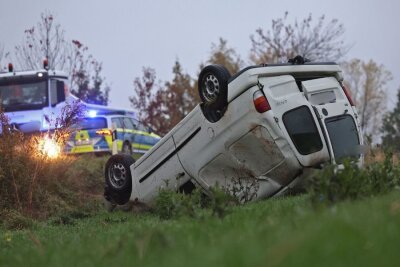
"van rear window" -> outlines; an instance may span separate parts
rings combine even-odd
[[[340,162],[340,160],[346,157],[351,157],[356,158],[360,156],[359,145],[360,143],[358,135],[358,130],[355,123],[353,118],[349,115],[343,115],[326,119],[325,122],[336,160]]]
[[[322,141],[315,123],[310,110],[307,106],[302,106],[287,112],[283,116],[283,122],[293,142],[300,154],[307,155],[321,150],[323,147]]]
[[[78,124],[75,128],[85,130],[95,129],[108,128],[107,126],[107,122],[105,118],[83,118]]]
[[[322,91],[324,92],[320,92],[311,94],[310,99],[309,99],[312,104],[317,105],[321,105],[329,103],[335,103],[336,101],[336,97],[334,92],[332,91]]]

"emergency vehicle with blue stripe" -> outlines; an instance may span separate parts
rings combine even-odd
[[[87,112],[88,116],[83,118],[76,127],[76,131],[71,135],[64,148],[64,152],[68,154],[97,153],[111,153],[113,138],[113,128],[116,134],[114,138],[116,139],[118,153],[131,155],[136,159],[145,153],[160,140],[160,137],[151,131],[151,128],[146,127],[128,112],[113,112],[97,114],[93,109]]]

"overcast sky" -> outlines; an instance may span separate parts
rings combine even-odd
[[[394,79],[389,85],[391,99],[388,106],[393,106],[396,101],[395,96],[400,84],[400,74],[397,70],[400,62],[399,44],[400,38],[400,1],[394,0],[338,0],[332,1],[310,0],[292,1],[284,0],[274,1],[248,0],[244,1],[226,0],[124,0],[103,1],[99,0],[42,0],[38,1],[26,0],[0,0],[0,44],[4,44],[6,51],[11,51],[15,45],[22,43],[24,30],[34,25],[39,21],[41,13],[46,10],[52,12],[65,31],[67,39],[76,39],[87,45],[94,57],[103,63],[103,74],[112,89],[110,94],[111,106],[130,107],[128,97],[133,95],[133,79],[141,74],[142,66],[148,66],[154,68],[160,80],[165,81],[171,78],[172,67],[175,60],[179,59],[185,71],[192,75],[196,75],[200,63],[205,61],[209,54],[211,43],[217,43],[220,36],[227,39],[229,45],[236,49],[244,60],[248,62],[248,56],[251,45],[249,36],[259,27],[269,30],[272,19],[282,17],[286,10],[291,18],[303,18],[312,12],[314,19],[325,14],[328,20],[336,18],[346,27],[345,40],[353,45],[346,58],[372,59],[392,72]]]

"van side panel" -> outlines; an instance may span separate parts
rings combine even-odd
[[[172,136],[159,145],[156,150],[137,166],[136,164],[131,166],[132,180],[132,189],[131,200],[134,201],[136,200],[147,203],[154,199],[155,196],[158,195],[159,190],[163,188],[176,189],[185,182],[189,180],[189,177],[180,164],[176,151]]]

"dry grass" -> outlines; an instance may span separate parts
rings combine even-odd
[[[0,123],[2,128],[0,142],[0,223],[6,224],[13,220],[22,221],[22,218],[28,218],[43,219],[56,214],[78,210],[84,210],[91,202],[95,202],[102,190],[99,176],[94,177],[93,170],[88,169],[87,161],[81,171],[71,171],[73,166],[80,162],[75,158],[62,155],[54,158],[50,157],[40,149],[40,144],[43,137],[49,133],[27,136],[20,132],[11,128],[7,118],[0,109]],[[70,127],[80,117],[79,105],[67,107],[58,122],[59,129],[52,133],[52,137],[57,143],[62,144],[70,131]],[[24,223],[17,223],[14,227],[20,227]],[[99,164],[98,167],[101,171],[94,175],[100,175],[102,169]]]
[[[380,147],[375,147],[366,153],[365,158],[365,165],[367,166],[374,163],[383,163],[388,156],[391,157],[391,160],[393,164],[397,166],[399,162],[399,158],[398,154],[394,153],[390,153],[386,152]]]

